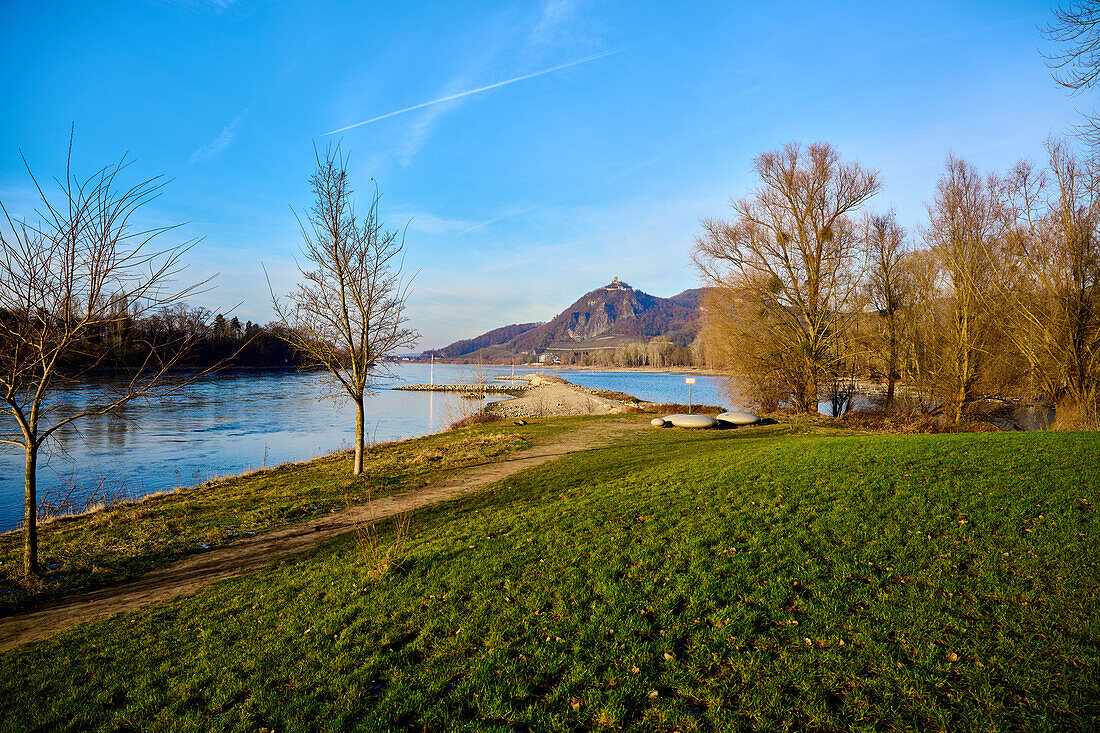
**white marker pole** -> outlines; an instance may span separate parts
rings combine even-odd
[[[431,356],[430,377],[430,381],[432,386],[434,386],[434,352],[432,352]]]
[[[691,396],[692,386],[696,381],[695,377],[685,377],[685,383],[688,387],[688,402],[689,414],[693,413],[692,412],[692,398]]]

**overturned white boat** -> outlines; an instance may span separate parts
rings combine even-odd
[[[761,418],[754,414],[743,411],[735,410],[721,413],[716,416],[716,421],[734,425],[752,425],[760,422]]]
[[[719,424],[714,418],[707,415],[687,414],[672,414],[661,419],[665,422],[680,428],[702,429],[715,427]]]

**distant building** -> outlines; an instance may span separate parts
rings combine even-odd
[[[560,358],[556,355],[549,352],[545,352],[540,355],[538,359],[539,363],[544,364],[560,364],[561,362]]]
[[[629,290],[630,286],[620,280],[616,275],[612,282],[603,289],[608,290]]]

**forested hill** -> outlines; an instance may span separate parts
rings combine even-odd
[[[708,292],[709,288],[697,288],[684,291],[678,295],[672,296],[669,300],[673,301],[683,306],[698,310],[702,299]]]
[[[520,354],[536,355],[546,351],[567,352],[584,352],[609,348],[628,343],[645,342],[662,336],[677,346],[688,346],[698,332],[699,302],[706,289],[691,289],[670,298],[653,296],[615,279],[612,283],[587,293],[548,322],[540,324],[522,324],[496,329],[480,336],[456,342],[434,352],[439,357],[454,359],[483,358],[490,361]],[[510,338],[504,338],[509,329],[515,332]]]
[[[474,338],[457,341],[443,348],[425,352],[425,356],[429,356],[434,351],[436,358],[449,359],[457,358],[485,348],[507,343],[516,337],[541,325],[538,321],[534,323],[515,324],[497,328]]]

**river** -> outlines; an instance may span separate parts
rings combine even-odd
[[[320,399],[324,389],[324,375],[313,372],[258,371],[227,372],[207,378],[156,403],[133,402],[117,415],[83,422],[74,429],[62,431],[40,459],[38,483],[39,499],[69,496],[80,505],[87,496],[134,497],[286,462],[305,460],[349,447],[355,412],[349,402]],[[393,390],[402,383],[429,383],[432,367],[424,364],[401,364],[393,367],[395,378],[380,380],[367,406],[368,440],[385,441],[422,435],[443,429],[458,417],[462,398],[452,394]],[[631,372],[622,373],[563,370],[554,373],[583,386],[627,392],[645,400],[686,403],[688,395],[683,375]],[[0,445],[0,532],[15,528],[22,519],[24,456],[20,449]],[[699,376],[692,390],[694,404],[725,404],[718,378]],[[434,368],[435,383],[473,382],[473,367],[437,364]],[[108,377],[66,390],[62,398],[73,405],[95,400]],[[488,378],[510,375],[511,367],[484,367]],[[530,365],[515,372],[530,373]]]

